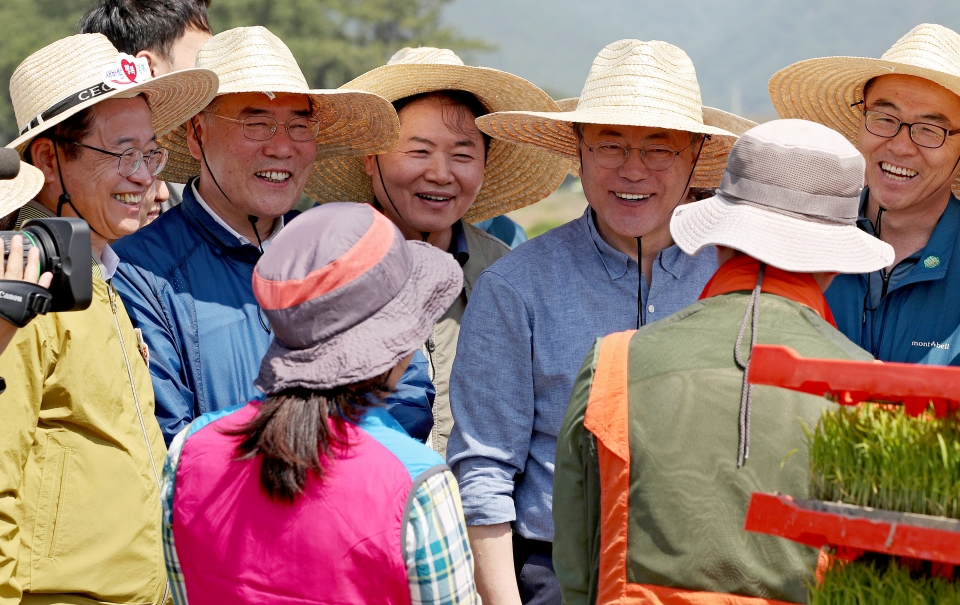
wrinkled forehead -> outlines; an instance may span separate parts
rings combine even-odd
[[[902,74],[891,74],[874,77],[864,84],[862,94],[866,103],[872,106],[878,104],[882,107],[898,110],[907,110],[916,115],[931,118],[939,117],[955,125],[960,125],[960,96],[933,81],[917,76]]]
[[[153,127],[152,113],[143,94],[130,98],[112,98],[97,104],[91,108],[92,112],[89,133],[105,142],[114,144],[129,143],[133,146],[139,146],[156,139]]]

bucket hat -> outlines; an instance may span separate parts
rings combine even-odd
[[[404,240],[398,228],[368,204],[330,203],[308,210],[281,231],[254,268],[253,293],[270,322],[275,335],[262,362],[255,386],[269,395],[293,387],[323,390],[376,377],[422,346],[431,334],[435,322],[445,313],[462,288],[462,270],[451,255],[423,242]]]
[[[841,133],[851,141],[856,140],[862,113],[861,105],[854,105],[862,100],[863,86],[871,79],[882,75],[899,74],[915,76],[931,81],[960,96],[960,34],[940,25],[932,24],[920,24],[900,39],[878,59],[857,57],[834,57],[810,59],[793,64],[775,73],[768,83],[769,94],[776,110],[782,118],[801,118],[821,123]],[[960,196],[960,177],[952,185],[953,192]]]
[[[602,49],[594,61],[575,110],[566,112],[550,111],[504,111],[483,116],[477,120],[478,127],[492,137],[539,148],[579,161],[578,142],[572,123],[601,124],[662,128],[709,135],[704,145],[691,182],[691,187],[712,188],[719,183],[727,155],[736,137],[732,132],[706,123],[696,74],[692,61],[680,48],[665,42],[626,39],[615,42]]]
[[[216,93],[218,82],[217,75],[210,70],[193,68],[170,73],[152,78],[147,60],[120,53],[103,34],[79,34],[59,40],[28,56],[15,70],[10,81],[10,94],[20,135],[6,147],[15,148],[22,155],[34,138],[87,108],[111,98],[130,98],[142,94],[150,107],[154,132],[161,136],[206,106]]]
[[[473,94],[487,110],[492,112],[519,109],[538,111],[557,111],[557,105],[545,92],[523,78],[492,68],[467,66],[452,50],[425,47],[402,49],[393,55],[387,64],[372,70],[345,84],[344,88],[365,90],[379,95],[392,102],[421,93],[448,90],[461,90]],[[513,145],[501,140],[492,140],[486,158],[483,183],[476,199],[463,217],[468,222],[479,222],[534,203],[554,192],[562,182],[568,166],[558,162],[554,155],[537,149]],[[319,202],[340,201],[371,202],[374,198],[371,178],[366,174],[360,157],[319,159],[320,166],[306,187],[306,192]]]
[[[30,201],[42,188],[44,181],[43,172],[31,165],[21,161],[19,165],[19,172],[15,178],[11,179],[0,180],[0,217],[3,217],[17,210]]]
[[[853,145],[837,132],[819,124],[805,120],[787,119],[768,122],[745,132],[732,148],[723,177],[714,197],[678,207],[671,218],[670,229],[677,246],[692,256],[708,245],[720,245],[736,249],[773,267],[792,272],[868,273],[893,263],[894,251],[890,245],[860,230],[856,225],[865,161]]]
[[[368,92],[355,90],[311,89],[292,53],[278,37],[262,26],[234,28],[213,36],[202,45],[198,53],[197,66],[210,69],[218,75],[220,84],[215,96],[236,93],[262,92],[269,96],[278,93],[302,94],[310,97],[315,117],[321,120],[321,130],[316,140],[318,157],[379,153],[394,148],[399,134],[399,122],[392,106],[382,98]],[[169,160],[160,177],[168,181],[183,183],[200,173],[200,163],[190,155],[187,145],[187,120],[200,110],[180,120],[177,128],[161,139],[161,144],[169,150]]]

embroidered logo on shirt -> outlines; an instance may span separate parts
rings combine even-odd
[[[940,259],[935,256],[928,256],[923,262],[924,267],[928,269],[932,269],[940,265]]]

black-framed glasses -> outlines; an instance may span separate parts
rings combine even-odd
[[[945,142],[947,137],[960,134],[960,130],[949,130],[937,125],[926,123],[905,123],[894,116],[881,112],[865,109],[864,101],[859,101],[851,106],[864,105],[863,112],[865,127],[870,133],[883,138],[894,138],[903,127],[908,127],[910,139],[919,146],[927,148],[940,148]]]
[[[227,121],[241,124],[243,135],[250,140],[263,141],[271,139],[280,125],[284,126],[291,140],[302,142],[316,139],[319,134],[321,123],[319,119],[312,117],[298,117],[285,122],[279,122],[270,116],[249,116],[241,120],[230,118],[211,112],[202,112]]]
[[[132,147],[120,153],[113,152],[71,140],[61,139],[62,142],[75,145],[119,158],[118,165],[118,171],[122,177],[128,177],[134,174],[139,168],[142,162],[146,161],[146,167],[151,176],[157,176],[163,169],[168,159],[168,151],[164,148],[160,147],[146,154],[140,148]]]
[[[628,147],[615,142],[602,142],[592,147],[586,147],[593,155],[598,165],[608,169],[615,169],[625,165],[631,150],[639,150],[642,163],[652,170],[662,171],[673,165],[677,156],[696,142],[692,140],[690,144],[679,150],[675,150],[667,145],[654,144],[645,146],[641,148]]]

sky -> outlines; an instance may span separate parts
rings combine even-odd
[[[655,2],[644,0],[455,0],[444,9],[444,20],[465,35],[483,39],[496,45],[496,50],[467,56],[468,63],[498,68],[530,80],[557,98],[578,96],[595,55],[606,44],[624,38],[667,41],[684,49],[695,63],[704,103],[756,119],[774,117],[765,82],[778,70],[798,60],[824,56],[856,56],[877,57],[913,27],[923,22],[938,23],[960,32],[960,0],[847,0],[674,0]]]

